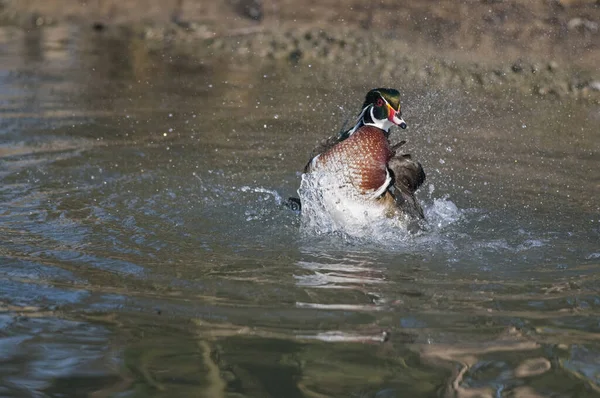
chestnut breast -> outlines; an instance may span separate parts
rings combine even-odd
[[[348,138],[319,156],[313,164],[312,170],[325,170],[339,175],[341,183],[350,183],[362,194],[377,190],[385,184],[387,175],[387,164],[393,154],[390,148],[388,140],[381,129],[370,126],[363,126]]]

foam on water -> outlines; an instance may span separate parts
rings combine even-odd
[[[446,198],[436,198],[430,203],[424,203],[424,210],[427,222],[419,222],[399,217],[390,218],[386,216],[384,207],[370,201],[356,196],[332,179],[330,175],[317,173],[303,174],[300,187],[298,191],[302,204],[302,231],[308,235],[318,235],[329,234],[340,235],[346,239],[364,241],[377,244],[394,245],[411,240],[416,236],[437,231],[459,220],[462,213],[453,202]]]

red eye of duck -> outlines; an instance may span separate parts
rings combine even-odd
[[[384,105],[384,102],[382,98],[378,98],[376,102],[376,106],[381,107]]]

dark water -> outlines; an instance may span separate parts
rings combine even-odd
[[[200,49],[177,49],[168,44],[150,49],[139,39],[117,40],[68,27],[29,31],[0,29],[0,397],[409,397],[432,396],[489,397],[600,397],[600,167],[600,108],[513,94],[484,95],[457,89],[440,90],[423,82],[382,80],[374,73],[303,64],[296,67],[265,60],[213,59]],[[401,88],[408,129],[393,136],[408,139],[407,149],[424,164],[429,179],[420,194],[428,216],[428,231],[413,236],[401,230],[376,231],[362,238],[322,233],[303,224],[299,216],[281,206],[281,199],[297,193],[302,167],[315,143],[337,129],[345,117],[354,116],[366,90],[380,84]]]

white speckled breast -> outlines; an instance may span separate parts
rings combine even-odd
[[[386,182],[388,178],[387,163],[393,154],[390,148],[389,143],[382,130],[369,126],[363,126],[348,138],[319,156],[311,166],[310,171],[323,171],[335,174],[339,181],[341,186],[353,186],[361,195],[376,193]]]

